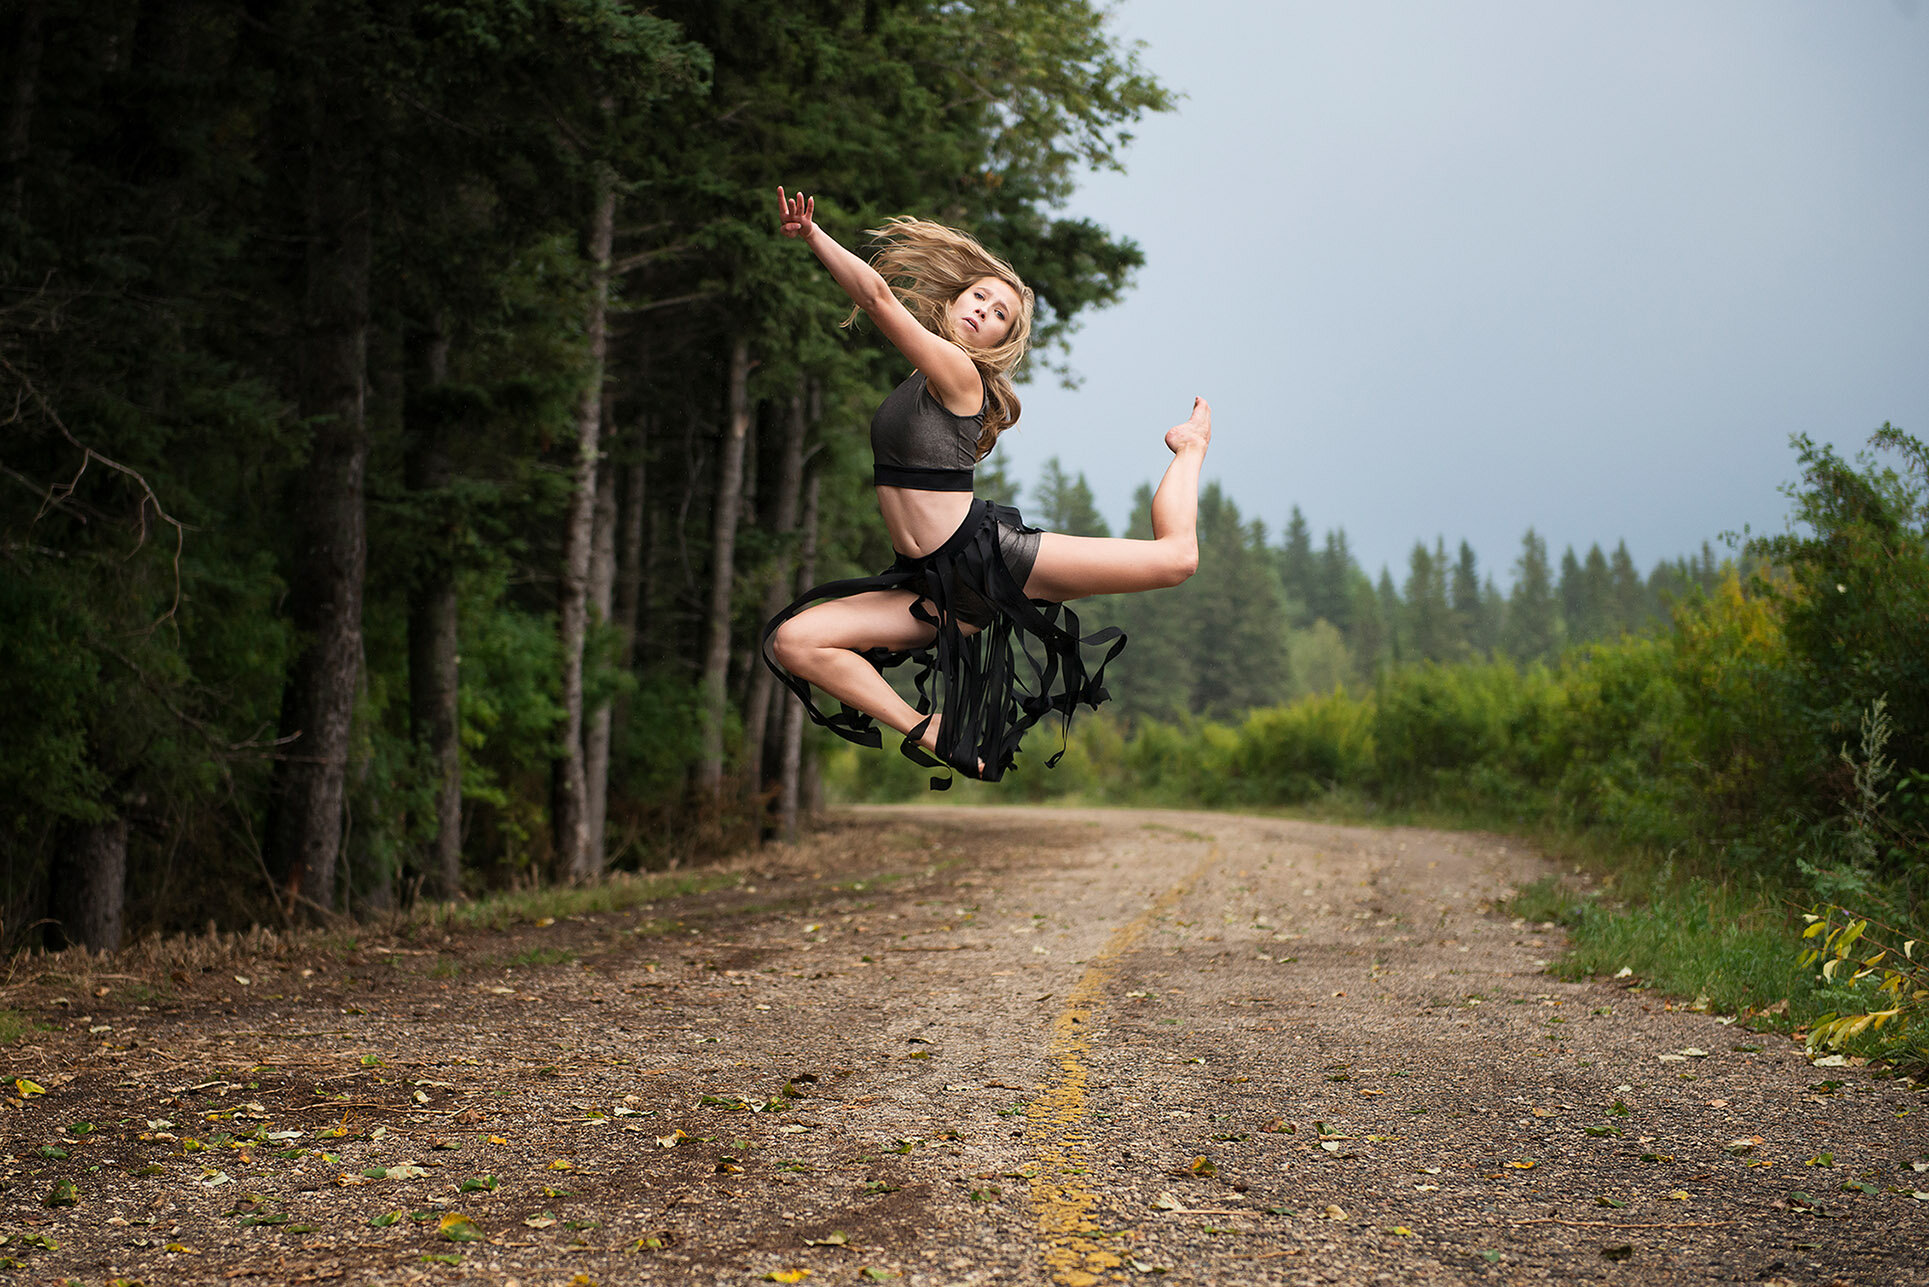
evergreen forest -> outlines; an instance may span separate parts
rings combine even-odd
[[[849,246],[889,216],[909,212],[966,227],[1010,259],[1040,299],[1033,378],[1051,377],[1081,316],[1124,299],[1143,256],[1127,234],[1063,212],[1081,173],[1122,166],[1135,124],[1175,104],[1088,0],[461,3],[282,0],[18,0],[0,21],[0,562],[0,915],[5,947],[116,946],[131,936],[205,926],[292,925],[507,888],[668,867],[793,831],[824,796],[922,797],[926,774],[890,753],[854,752],[811,729],[757,658],[758,627],[803,586],[885,567],[892,555],[871,495],[866,424],[903,363],[868,327],[840,328],[848,305],[812,259],[774,234],[776,184],[810,189],[826,229]],[[1105,713],[1073,723],[1071,755],[1047,773],[1059,728],[1041,724],[1005,796],[1422,811],[1494,825],[1589,834],[1916,918],[1929,888],[1929,460],[1916,437],[1885,425],[1864,459],[1796,441],[1788,534],[1637,567],[1624,542],[1554,555],[1534,530],[1495,562],[1421,533],[1404,569],[1362,569],[1340,528],[1316,536],[1299,511],[1247,516],[1215,485],[1202,496],[1200,573],[1177,590],[1079,606],[1086,623],[1127,630]],[[1020,502],[1030,523],[1078,534],[1111,534],[1075,467],[1014,480],[992,460],[980,491]],[[1149,486],[1122,534],[1149,535]]]

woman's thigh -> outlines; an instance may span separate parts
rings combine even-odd
[[[820,602],[798,614],[778,629],[779,647],[834,648],[862,651],[878,647],[900,650],[922,647],[933,641],[934,628],[911,615],[911,606],[917,597],[909,591],[880,590]]]
[[[1172,549],[1167,543],[1149,540],[1083,537],[1047,532],[1042,534],[1036,560],[1024,590],[1028,597],[1058,602],[1092,595],[1137,592],[1172,586],[1185,579],[1186,572],[1175,564]]]

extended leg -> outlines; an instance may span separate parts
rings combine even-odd
[[[1197,517],[1200,472],[1211,434],[1210,408],[1203,398],[1197,398],[1189,420],[1167,432],[1166,442],[1175,454],[1156,491],[1151,506],[1153,540],[1077,537],[1048,532],[1041,538],[1038,555],[1024,591],[1031,597],[1059,602],[1091,595],[1140,591],[1179,585],[1198,568]]]

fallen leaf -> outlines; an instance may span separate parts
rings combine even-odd
[[[483,1240],[484,1234],[468,1215],[453,1212],[442,1215],[438,1223],[438,1231],[445,1239],[456,1242],[473,1242]]]
[[[1182,1204],[1171,1192],[1161,1192],[1153,1204],[1156,1209],[1168,1211],[1179,1211],[1184,1209]]]
[[[1337,1205],[1328,1205],[1323,1214],[1324,1218],[1336,1221],[1343,1221],[1349,1219],[1348,1213],[1341,1207]]]
[[[811,1246],[828,1246],[841,1247],[850,1245],[849,1235],[841,1231],[835,1231],[820,1239],[804,1238],[804,1244]]]
[[[47,1092],[45,1088],[32,1080],[18,1077],[14,1082],[15,1092],[23,1100],[34,1096],[45,1095]]]
[[[538,1229],[552,1227],[558,1223],[558,1219],[547,1211],[523,1219],[524,1226]]]
[[[1509,1160],[1504,1165],[1510,1168],[1524,1170],[1534,1169],[1537,1164],[1534,1160]]]
[[[1668,1200],[1681,1201],[1686,1201],[1690,1200],[1691,1196],[1687,1191],[1677,1189],[1665,1195]]]
[[[812,1275],[812,1271],[808,1267],[788,1270],[773,1270],[764,1276],[767,1281],[782,1283],[800,1283]]]

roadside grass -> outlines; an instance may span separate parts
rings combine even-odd
[[[478,969],[508,969],[529,968],[572,963],[578,959],[578,953],[569,949],[534,947],[503,956],[490,957],[474,962]]]
[[[1792,894],[1765,887],[1750,888],[1696,874],[1679,874],[1667,863],[1645,867],[1638,860],[1609,874],[1614,892],[1582,891],[1560,877],[1547,877],[1523,886],[1496,910],[1532,921],[1557,923],[1569,931],[1569,946],[1549,970],[1562,978],[1616,977],[1625,969],[1644,986],[1711,1013],[1737,1015],[1752,1031],[1781,1033],[1800,1039],[1816,1021],[1837,1015],[1865,1013],[1886,1006],[1871,984],[1824,983],[1813,969],[1800,966],[1805,923]],[[1919,1021],[1846,1043],[1842,1051],[1918,1073],[1929,1067],[1929,1033]]]
[[[30,1016],[11,1009],[0,1008],[0,1045],[10,1045],[34,1027],[34,1021]]]
[[[418,906],[409,913],[402,928],[423,931],[482,928],[500,930],[515,924],[580,915],[623,911],[665,899],[692,896],[743,883],[742,873],[723,871],[639,875],[619,873],[594,886],[557,886],[500,892],[469,903],[437,903]]]

